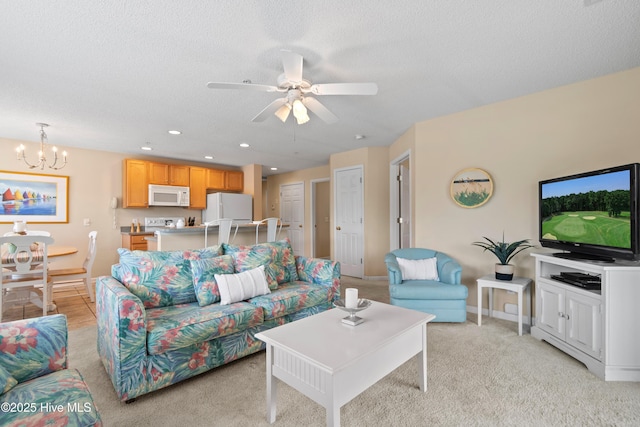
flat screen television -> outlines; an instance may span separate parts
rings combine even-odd
[[[636,260],[640,259],[639,211],[638,202],[640,190],[640,164],[636,163],[546,180],[539,182],[539,239],[542,246],[567,251],[553,254],[565,258],[605,261],[610,263],[616,259],[625,259]]]

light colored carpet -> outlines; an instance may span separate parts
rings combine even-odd
[[[564,425],[587,426],[640,426],[640,383],[604,382],[593,375],[580,363],[551,346],[528,335],[517,336],[517,325],[511,322],[487,318],[479,328],[471,318],[464,324],[428,324],[428,391],[422,394],[418,387],[416,360],[411,360],[347,404],[341,410],[342,426],[425,426],[429,425],[462,426],[476,425],[493,426],[541,426]],[[106,426],[267,426],[265,415],[265,353],[261,352],[168,388],[146,395],[129,405],[119,402],[96,352],[96,328],[89,327],[69,332],[69,363],[80,370],[91,389]],[[325,411],[317,404],[281,382],[278,389],[276,426],[325,426]]]

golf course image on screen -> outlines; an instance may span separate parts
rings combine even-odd
[[[626,248],[631,248],[630,194],[628,190],[616,190],[614,191],[601,191],[550,197],[542,199],[542,231],[541,235],[543,239]]]

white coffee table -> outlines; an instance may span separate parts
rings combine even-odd
[[[358,312],[358,316],[366,320],[358,326],[349,326],[340,321],[348,314],[338,309],[330,310],[256,334],[257,338],[266,343],[267,389],[267,419],[269,423],[275,422],[277,380],[283,381],[326,408],[327,426],[340,426],[340,408],[358,395],[414,356],[420,354],[418,361],[418,381],[421,392],[427,390],[427,323],[434,319],[434,315],[373,301],[368,309]]]

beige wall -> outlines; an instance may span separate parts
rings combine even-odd
[[[640,67],[631,70],[419,123],[415,125],[414,177],[415,227],[415,246],[432,248],[446,252],[458,259],[463,267],[463,282],[470,290],[468,305],[476,305],[476,278],[493,272],[494,256],[470,244],[484,236],[500,238],[504,230],[506,240],[529,238],[538,246],[538,181],[574,173],[640,161]],[[494,179],[494,193],[488,203],[476,209],[459,208],[449,197],[449,184],[456,172],[469,166],[485,169]],[[534,263],[532,257],[520,253],[514,260],[517,265],[516,274],[534,278]],[[501,293],[497,310],[503,310],[503,302],[515,302],[514,297]],[[399,152],[406,148],[407,141],[402,139],[392,145],[391,151]]]
[[[311,180],[330,178],[329,165],[313,168],[305,169],[288,173],[268,176],[266,184],[267,189],[266,194],[266,210],[265,217],[280,217],[280,186],[286,184],[298,183],[300,182],[304,183],[304,222],[305,226],[304,237],[304,248],[303,252],[306,257],[311,253],[311,234],[313,230],[311,218]]]
[[[244,182],[244,186],[243,193],[253,195],[253,220],[259,220],[263,219],[263,202],[262,179],[262,165],[253,164],[242,167]]]
[[[57,245],[67,245],[76,246],[79,250],[78,254],[55,259],[56,268],[81,265],[86,253],[88,242],[88,233],[93,230],[98,231],[97,255],[93,270],[93,276],[110,274],[110,266],[118,261],[117,249],[121,246],[120,227],[130,225],[132,220],[136,218],[143,222],[145,216],[195,216],[200,220],[201,210],[165,207],[154,207],[146,209],[122,209],[122,163],[124,159],[133,157],[167,163],[168,159],[162,159],[83,149],[72,147],[63,147],[62,141],[50,141],[62,149],[69,151],[69,161],[66,167],[58,171],[46,170],[37,172],[52,175],[69,176],[69,224],[30,224],[27,228],[50,231]],[[29,172],[27,166],[15,160],[15,148],[21,143],[25,145],[28,155],[35,155],[39,148],[38,143],[0,138],[0,170],[14,172]],[[115,211],[110,208],[110,201],[113,196],[118,198],[119,207]],[[187,163],[182,161],[170,161],[175,164],[189,164],[207,167],[218,167],[210,164]],[[0,224],[0,233],[12,230],[12,224]],[[83,221],[86,217],[91,221],[91,226],[84,226]],[[34,140],[39,136],[34,131]]]

